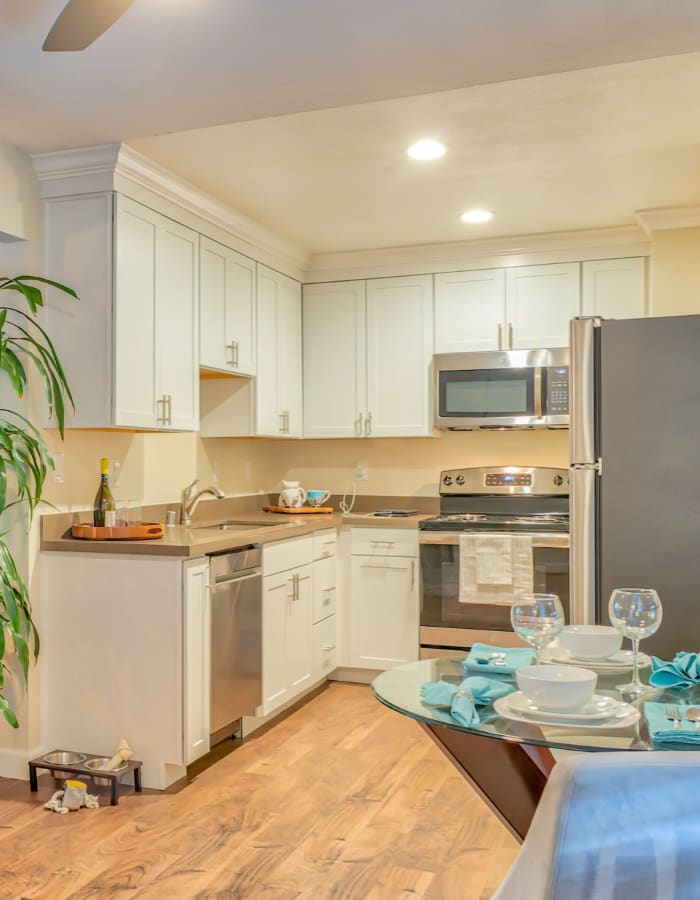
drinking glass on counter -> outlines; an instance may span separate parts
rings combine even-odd
[[[656,591],[648,588],[624,588],[613,590],[609,603],[609,613],[611,624],[632,641],[633,673],[631,682],[617,687],[622,696],[637,697],[653,689],[641,683],[638,673],[639,640],[652,635],[658,630],[663,617],[662,604]]]
[[[563,607],[557,594],[548,594],[534,593],[517,596],[511,608],[511,621],[514,631],[535,649],[535,660],[537,664],[541,663],[541,650],[559,634],[565,622]]]

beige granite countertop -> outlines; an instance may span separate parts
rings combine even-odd
[[[217,504],[207,503],[209,517],[195,522],[193,528],[180,525],[167,527],[164,538],[144,541],[91,541],[72,538],[70,534],[70,515],[42,517],[41,550],[46,551],[76,552],[163,556],[196,557],[238,548],[250,544],[261,544],[305,535],[328,528],[357,527],[416,529],[420,521],[433,513],[422,512],[406,517],[375,517],[368,511],[345,515],[340,513],[295,515],[270,513],[250,510],[243,512],[225,510]],[[218,530],[215,523],[226,520],[250,525],[250,529],[230,531]],[[221,513],[214,521],[210,516],[215,509]]]

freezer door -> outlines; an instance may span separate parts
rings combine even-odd
[[[570,594],[571,624],[592,624],[596,622],[596,500],[598,473],[594,467],[572,467],[570,474],[570,528],[571,532],[570,551]]]
[[[570,332],[571,350],[570,375],[570,451],[571,463],[584,465],[593,463],[597,460],[596,421],[596,388],[595,369],[596,365],[598,328],[602,320],[595,318],[580,318],[571,320]]]
[[[600,491],[600,523],[599,546],[601,622],[608,622],[607,605],[611,591],[617,587],[643,586],[657,589],[664,607],[663,622],[657,634],[642,642],[642,649],[667,658],[679,649],[700,650],[700,315],[603,322],[601,329],[600,407],[602,472]]]

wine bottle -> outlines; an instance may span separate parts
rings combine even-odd
[[[101,475],[100,484],[95,498],[93,512],[93,524],[97,527],[111,526],[115,525],[116,516],[114,499],[109,484],[109,460],[106,458],[101,458]]]

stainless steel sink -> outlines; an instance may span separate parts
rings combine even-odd
[[[262,527],[271,527],[283,525],[286,523],[274,522],[242,523],[240,522],[229,521],[224,523],[194,526],[194,530],[202,530],[239,531],[253,530]]]

